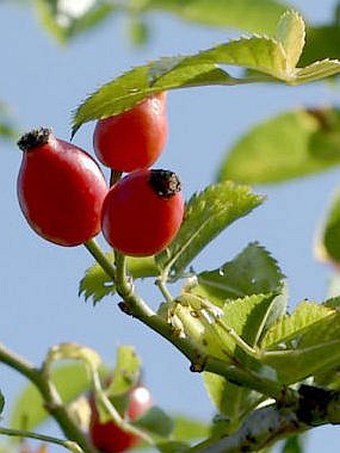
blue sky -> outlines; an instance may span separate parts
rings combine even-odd
[[[18,208],[15,190],[16,179],[21,157],[14,144],[0,143],[0,296],[1,300],[0,341],[37,364],[50,346],[63,341],[75,341],[97,349],[108,363],[113,363],[116,345],[135,344],[144,364],[146,379],[157,403],[168,410],[207,418],[215,412],[206,395],[199,375],[190,373],[187,361],[161,339],[141,325],[120,313],[112,301],[107,299],[95,308],[78,298],[78,282],[91,261],[84,248],[64,249],[45,242],[29,230]],[[36,17],[29,7],[11,6],[5,3],[0,5],[1,54],[2,62],[0,73],[1,98],[10,104],[18,124],[25,130],[38,126],[52,126],[57,136],[67,139],[70,133],[70,113],[85,96],[103,83],[131,67],[156,57],[194,51],[213,45],[235,35],[225,30],[206,29],[185,23],[168,16],[150,15],[152,38],[146,48],[137,50],[127,42],[123,19],[119,17],[108,21],[96,31],[63,48],[55,43],[39,25]],[[190,89],[170,93],[168,97],[170,135],[167,147],[157,166],[174,170],[181,176],[186,197],[212,182],[224,153],[242,133],[257,122],[288,109],[339,102],[339,94],[323,83],[298,88],[268,85]],[[215,268],[238,253],[248,242],[257,240],[272,252],[288,279],[292,306],[304,297],[319,301],[325,297],[331,269],[315,261],[312,250],[313,238],[331,195],[338,185],[338,169],[327,173],[277,186],[254,188],[268,196],[266,203],[251,215],[232,226],[201,254],[194,264],[197,270]],[[293,2],[308,20],[322,23],[331,19],[335,1],[300,0]],[[332,453],[338,451],[339,443],[335,429],[322,428],[314,431],[310,438],[308,452]],[[24,383],[23,379],[8,369],[0,366],[0,387],[10,403]],[[76,135],[75,143],[91,151],[93,124],[88,124]],[[143,285],[141,289],[145,297],[156,307],[160,296],[151,285]]]

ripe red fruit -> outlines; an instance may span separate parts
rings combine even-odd
[[[109,244],[114,248],[124,254],[134,256],[146,256],[156,254],[165,248],[172,240],[178,231],[182,221],[184,212],[184,202],[180,190],[180,183],[175,173],[163,170],[141,170],[132,173],[123,178],[110,189],[104,201],[102,213],[102,231]]]
[[[136,446],[140,441],[139,437],[131,433],[124,431],[112,421],[100,423],[99,416],[94,404],[91,404],[90,437],[93,444],[97,449],[105,453],[117,453],[122,452]],[[150,393],[144,386],[138,386],[130,391],[128,407],[125,416],[128,422],[136,419],[143,415],[152,405]]]
[[[95,153],[98,158],[103,164],[116,171],[127,172],[150,167],[157,159],[161,153],[166,143],[168,130],[166,111],[166,93],[162,92],[153,95],[138,104],[130,110],[117,115],[98,121],[94,130],[93,143]]]
[[[18,142],[18,146],[24,151],[17,182],[17,191],[20,207],[28,223],[36,233],[51,242],[65,246],[75,246],[85,242],[97,234],[100,230],[100,215],[103,201],[108,189],[103,175],[97,164],[91,156],[79,148],[69,143],[54,137],[48,128],[40,128],[24,134]]]

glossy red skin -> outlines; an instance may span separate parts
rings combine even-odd
[[[169,198],[162,197],[155,192],[149,182],[151,170],[140,170],[126,176],[110,189],[104,201],[102,213],[102,231],[107,241],[111,246],[125,255],[136,256],[149,256],[157,253],[164,249],[173,239],[179,230],[184,214],[184,201],[180,191]]]
[[[155,94],[138,104],[130,110],[109,118],[98,121],[94,130],[93,143],[95,153],[98,158],[103,164],[116,171],[129,172],[150,167],[159,157],[165,146],[168,134],[168,126],[166,112],[166,93],[163,92]]]
[[[91,156],[79,148],[65,141],[58,139],[51,135],[47,143],[24,152],[17,182],[17,191],[20,207],[28,223],[37,234],[49,241],[62,246],[75,246],[85,242],[100,232],[100,218],[103,201],[108,189],[103,175],[97,164]]]
[[[125,451],[137,445],[140,441],[139,437],[130,433],[125,432],[111,421],[104,423],[99,422],[98,414],[93,404],[92,408],[90,426],[90,437],[93,444],[97,449],[105,453],[117,453]],[[127,420],[135,420],[141,416],[151,407],[152,403],[150,394],[145,387],[137,387],[130,392],[129,398],[129,404],[126,416]],[[138,396],[138,389],[143,389],[148,397],[145,399],[140,399]]]

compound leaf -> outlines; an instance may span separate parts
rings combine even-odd
[[[86,99],[75,112],[73,119],[72,137],[82,124],[89,121],[116,115],[131,108],[136,104],[153,93],[175,89],[211,85],[230,85],[277,80],[293,85],[309,82],[338,74],[340,70],[340,60],[324,60],[315,62],[304,68],[296,68],[295,64],[301,53],[304,41],[304,24],[302,19],[297,13],[290,11],[283,16],[279,22],[277,32],[278,38],[256,35],[245,37],[227,42],[199,52],[193,55],[170,57],[164,57],[133,69],[104,85]],[[232,77],[222,66],[232,65],[255,71],[255,75],[248,71],[238,78]]]

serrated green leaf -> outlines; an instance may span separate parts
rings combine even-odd
[[[262,362],[275,369],[282,383],[289,384],[299,381],[313,374],[323,373],[340,365],[340,340],[339,336],[340,326],[340,314],[337,310],[313,303],[301,302],[293,313],[282,318],[277,323],[266,335],[261,345],[262,349],[266,347],[267,351],[263,353]]]
[[[316,81],[339,74],[340,70],[340,60],[325,59],[320,61],[317,61],[303,68],[296,69],[295,76],[295,80],[291,83],[297,85],[304,83],[308,83]]]
[[[299,60],[303,50],[305,42],[305,25],[301,16],[296,11],[288,11],[282,15],[278,23],[276,37],[282,44],[286,54],[287,70],[293,70],[296,66]]]
[[[322,319],[306,330],[299,339],[296,339],[295,344],[284,350],[270,351],[263,355],[262,362],[276,370],[279,380],[285,384],[292,384],[302,380],[312,375],[326,372],[340,366],[340,339],[339,335],[340,329],[340,313],[333,309],[333,316]]]
[[[5,404],[5,399],[2,392],[1,391],[0,389],[0,415],[2,414]]]
[[[276,80],[295,85],[321,79],[340,72],[340,62],[336,60],[326,60],[314,63],[306,68],[293,69],[290,65],[296,60],[300,46],[293,42],[292,35],[299,36],[301,42],[302,19],[291,20],[284,35],[278,32],[284,42],[285,49],[280,41],[266,36],[255,35],[234,40],[188,56],[164,57],[145,65],[137,67],[129,71],[101,87],[80,105],[73,116],[72,137],[84,122],[109,117],[130,109],[152,93],[187,87],[193,87],[211,85],[233,85],[241,83],[271,81]],[[219,65],[234,65],[255,71],[256,76],[246,73],[239,78],[232,77]],[[289,13],[293,18],[295,13]],[[288,49],[289,44],[293,47]]]
[[[277,262],[266,249],[255,242],[250,244],[239,254],[231,261],[225,263],[219,268],[212,271],[203,272],[197,275],[197,280],[199,284],[198,291],[203,290],[203,295],[206,295],[210,300],[216,298],[219,300],[236,299],[256,294],[278,293],[282,291],[284,276],[279,267]]]
[[[80,33],[88,31],[106,18],[116,8],[112,3],[94,1],[86,2],[66,2],[58,0],[35,0],[34,3],[39,17],[43,25],[49,33],[53,35],[60,43],[66,43],[71,39],[79,35]]]
[[[13,410],[10,417],[10,427],[16,429],[21,429],[32,430],[47,419],[50,415],[45,411],[43,401],[40,395],[34,386],[29,383],[16,400]],[[83,364],[76,363],[76,364],[61,366],[51,371],[52,379],[61,395],[64,402],[68,403],[83,393],[89,390],[90,386],[90,380],[86,369]],[[107,375],[107,370],[102,370],[103,376]]]
[[[156,256],[156,262],[160,268],[169,270],[172,278],[176,278],[180,276],[186,268],[202,249],[229,225],[239,218],[244,216],[263,202],[263,197],[253,194],[248,186],[239,186],[229,181],[207,187],[204,191],[194,195],[187,203],[184,220],[177,236],[170,246],[163,252]]]
[[[130,346],[120,346],[117,350],[116,364],[110,379],[110,384],[106,391],[108,397],[112,398],[124,394],[135,385],[136,385],[140,376],[141,361],[135,350],[135,348]]]
[[[174,423],[173,419],[169,416],[161,409],[159,407],[153,406],[144,414],[136,420],[130,423],[135,426],[144,430],[147,430],[150,434],[163,437],[168,438],[173,431],[174,427]]]
[[[319,304],[313,303],[314,302],[303,301],[296,307],[292,314],[285,315],[277,321],[275,325],[272,326],[261,341],[261,348],[266,349],[273,349],[281,343],[286,343],[303,334],[308,329],[322,320],[334,316],[334,309],[325,307]]]
[[[242,29],[251,32],[272,34],[275,30],[275,26],[277,21],[286,8],[285,3],[280,1],[266,0],[216,0],[212,2],[211,0],[180,0],[147,0],[142,3],[143,10],[152,10],[167,11],[172,13],[183,19],[210,26],[230,27]]]
[[[79,289],[79,295],[83,295],[86,301],[91,298],[94,304],[95,304],[106,296],[115,294],[116,289],[111,279],[97,262],[96,264],[87,269],[84,276],[80,282]],[[141,279],[158,275],[158,269],[155,263],[154,257],[137,258],[131,257],[127,257],[127,267],[130,274],[134,279]],[[114,258],[113,253],[107,253],[107,258],[113,262]]]
[[[337,265],[340,265],[340,191],[337,191],[332,200],[323,228],[318,235],[318,239],[316,245],[316,254],[318,258],[324,261],[330,261]]]
[[[336,109],[321,109],[300,110],[281,114],[254,127],[239,140],[226,156],[219,170],[218,180],[232,179],[236,181],[252,184],[257,183],[276,183],[322,171],[340,163],[339,139],[340,131],[340,111]]]

